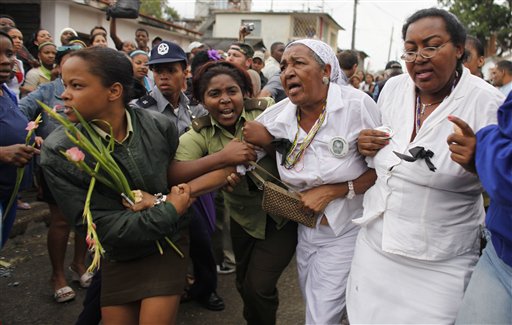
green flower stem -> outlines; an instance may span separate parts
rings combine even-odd
[[[104,251],[102,246],[97,235],[94,224],[92,218],[92,214],[90,210],[91,197],[96,183],[96,178],[92,177],[88,189],[84,206],[83,217],[84,221],[87,226],[87,235],[94,241],[94,245],[93,249],[94,251],[93,255],[93,259],[87,271],[92,273],[95,269],[99,269],[100,265],[101,257]],[[98,163],[93,172],[97,173],[100,167]]]
[[[11,208],[17,196],[21,183],[24,173],[25,167],[24,167],[17,168],[17,172],[16,170],[17,175],[15,185],[12,193],[4,213],[2,220],[3,221],[6,219],[7,215]]]
[[[2,221],[4,221],[14,202],[18,194],[20,188],[24,173],[25,169],[25,166],[17,168],[16,173],[16,178],[14,187],[6,208],[2,217]],[[32,136],[34,132],[35,128],[28,131],[25,140],[25,145],[29,145]],[[40,123],[42,118],[42,114],[38,114],[38,115],[34,121],[37,126]],[[36,146],[33,142],[32,147]]]
[[[103,166],[108,166],[109,170],[109,173],[119,181],[121,190],[120,192],[126,194],[129,198],[133,200],[134,198],[129,185],[124,174],[119,167],[113,158],[110,153],[114,148],[114,139],[113,130],[110,124],[105,121],[101,120],[93,120],[98,121],[107,125],[109,129],[110,136],[109,143],[106,149],[105,149],[101,138],[93,129],[88,122],[84,120],[80,113],[74,108],[73,109],[75,114],[88,133],[93,138],[97,145],[96,147],[101,149],[98,156],[104,158],[102,162]]]
[[[91,143],[85,138],[81,132],[77,130],[77,133],[82,134],[78,137],[73,136],[70,132],[66,130],[65,132],[69,139],[76,145],[80,147],[90,154],[96,160],[101,164],[102,168],[111,176],[113,180],[116,185],[116,190],[120,192],[125,189],[124,185],[121,179],[125,177],[123,174],[116,171],[116,169],[120,171],[119,168],[113,159],[109,160],[110,153],[106,152],[101,152]],[[93,137],[95,136],[99,137],[95,132]],[[104,146],[101,142],[101,148],[104,148]]]
[[[69,160],[75,164],[80,169],[84,171],[91,176],[91,181],[85,203],[83,216],[87,223],[88,230],[87,233],[90,239],[95,241],[93,262],[88,270],[93,270],[96,266],[99,267],[101,255],[104,252],[95,230],[90,209],[90,201],[92,193],[96,180],[97,180],[119,193],[125,193],[133,202],[134,196],[127,179],[119,166],[111,154],[115,146],[112,126],[103,120],[94,120],[107,125],[110,131],[110,138],[106,147],[103,140],[74,107],[73,110],[80,123],[91,138],[90,140],[71,122],[55,112],[45,104],[38,100],[38,104],[53,118],[66,128],[65,133],[72,143],[86,151],[90,155],[97,161],[94,171],[83,161],[78,162],[70,160],[65,152],[60,152]],[[179,249],[167,236],[165,239],[182,259],[184,255]],[[110,177],[112,181],[110,181],[98,173],[100,167],[105,170]],[[163,248],[157,239],[155,242],[160,254],[163,254]]]
[[[105,149],[102,138],[98,135],[85,119],[81,115],[77,110],[73,108],[75,114],[84,128],[92,139],[90,140],[72,123],[68,120],[64,118],[42,102],[38,101],[38,102],[49,115],[54,118],[66,128],[66,134],[73,143],[86,151],[92,156],[111,177],[119,193],[125,193],[132,201],[134,198],[127,180],[123,173],[109,152],[114,149],[114,142],[113,131],[110,125],[106,122],[110,129],[110,140],[108,145]]]
[[[34,134],[34,129],[28,131],[25,141],[25,144],[28,145],[32,136],[33,132]],[[42,118],[41,112],[36,118],[34,121],[36,124],[37,125],[39,124]]]
[[[163,249],[161,245],[157,239],[155,242],[158,249],[160,253],[160,255],[163,255]]]
[[[166,236],[165,239],[169,244],[176,252],[181,258],[184,258],[184,255],[178,247]]]
[[[72,163],[77,167],[82,170],[86,172],[91,178],[95,178],[99,181],[113,190],[115,191],[119,190],[117,188],[112,182],[96,171],[91,169],[91,167],[87,165],[84,161],[74,161],[69,158],[67,154],[63,151],[60,153],[64,156]]]

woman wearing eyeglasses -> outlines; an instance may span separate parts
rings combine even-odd
[[[350,323],[426,323],[441,324],[454,322],[466,286],[477,260],[480,246],[480,229],[484,216],[481,194],[482,188],[477,175],[464,169],[475,158],[464,147],[466,141],[462,135],[472,131],[462,127],[458,117],[466,121],[475,132],[486,125],[496,123],[496,110],[504,98],[500,93],[462,66],[466,32],[456,17],[444,10],[433,8],[418,11],[409,18],[403,27],[404,51],[402,57],[409,73],[389,79],[378,101],[382,114],[383,125],[389,127],[389,131],[363,130],[359,136],[358,149],[364,155],[372,158],[378,177],[374,186],[365,193],[363,217],[355,221],[362,226],[357,241],[347,291],[347,308]]]

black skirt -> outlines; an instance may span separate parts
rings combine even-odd
[[[125,304],[139,301],[145,298],[158,296],[181,295],[184,291],[186,283],[186,277],[189,258],[189,248],[188,237],[182,234],[179,240],[174,243],[186,257],[182,258],[167,242],[161,240],[161,244],[164,249],[163,255],[158,253],[143,258],[122,262],[117,262],[102,260],[101,269],[102,273],[101,296],[101,307]]]

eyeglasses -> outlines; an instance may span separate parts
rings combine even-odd
[[[402,54],[401,59],[405,61],[406,62],[410,63],[415,61],[418,55],[425,59],[430,59],[434,57],[442,47],[449,43],[452,40],[448,40],[448,41],[444,43],[439,46],[435,46],[427,47],[420,49],[417,51],[407,51]]]

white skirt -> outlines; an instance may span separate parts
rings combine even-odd
[[[472,252],[446,260],[436,261],[421,260],[394,254],[387,253],[381,250],[382,234],[382,218],[378,218],[361,229],[358,236],[347,287],[347,310],[350,324],[412,324],[450,324],[454,323],[465,289],[478,258],[478,252]]]

